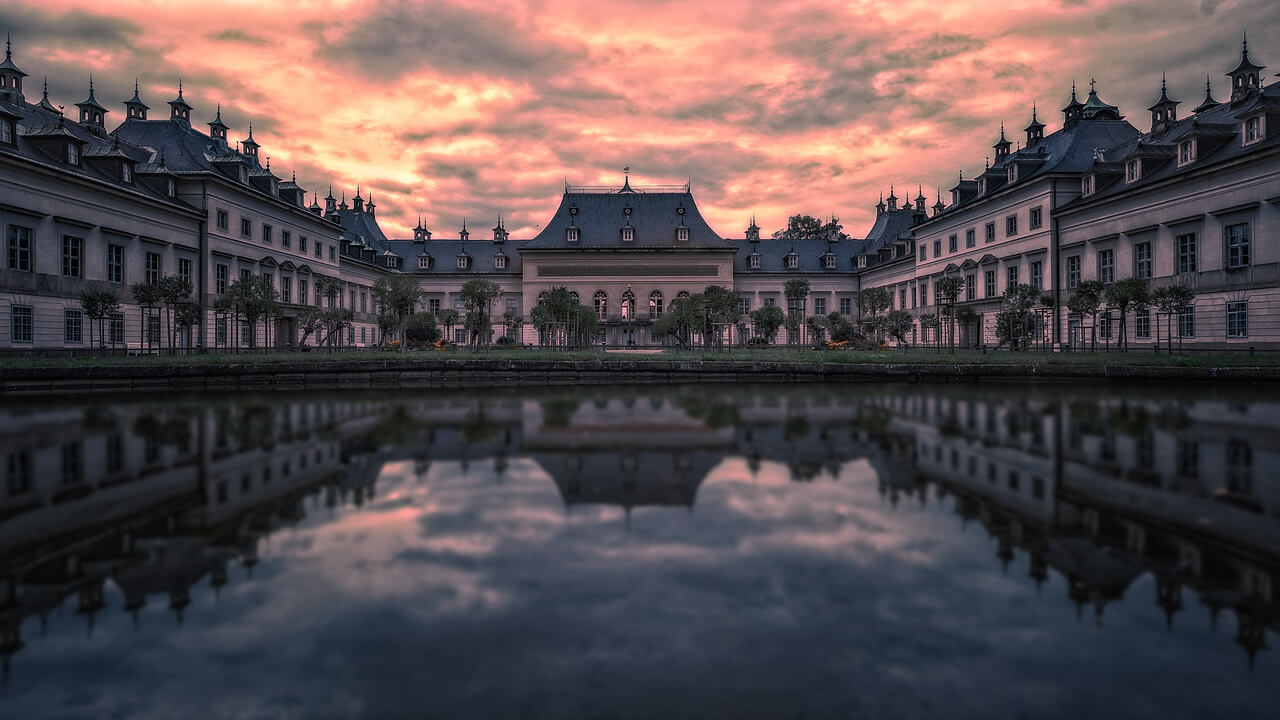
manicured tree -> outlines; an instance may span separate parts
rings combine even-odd
[[[934,330],[933,334],[935,341],[935,345],[940,348],[940,337],[938,332],[939,324],[939,317],[935,314],[924,314],[919,317],[919,321],[922,331],[927,330]]]
[[[900,345],[907,346],[906,335],[912,330],[914,323],[913,317],[907,311],[901,310],[894,310],[887,314],[883,319],[882,327],[889,337],[894,338]]]
[[[1037,302],[1041,300],[1041,292],[1026,284],[1018,284],[1009,287],[1004,295],[1001,311],[997,314],[995,331],[999,345],[1008,345],[1012,349],[1025,349],[1029,343],[1034,325],[1034,308]]]
[[[1075,292],[1068,301],[1067,305],[1069,312],[1083,318],[1087,316],[1090,320],[1091,335],[1090,340],[1091,350],[1096,350],[1096,319],[1104,290],[1104,285],[1096,280],[1087,280],[1079,283]]]
[[[953,314],[955,322],[965,331],[967,337],[975,321],[978,321],[978,314],[971,308],[967,306],[962,306],[955,309]],[[977,343],[970,342],[970,346],[976,346]]]
[[[1120,314],[1120,326],[1121,348],[1127,351],[1128,347],[1127,328],[1127,315],[1129,310],[1140,311],[1149,306],[1151,300],[1146,281],[1133,277],[1120,280],[1107,287],[1105,294],[1108,306],[1116,307]]]
[[[299,346],[305,346],[307,341],[313,334],[319,337],[319,332],[324,326],[323,317],[324,311],[320,308],[313,306],[308,306],[299,312],[298,317],[298,323],[299,327],[302,332],[299,342]]]
[[[405,332],[406,342],[411,342],[419,344],[427,344],[436,342],[440,337],[436,324],[435,316],[430,313],[415,313],[408,321]]]
[[[834,342],[845,342],[854,340],[854,325],[847,317],[837,312],[833,311],[827,315],[825,325],[829,333],[830,340]]]
[[[452,343],[453,333],[453,327],[458,323],[460,316],[458,312],[451,308],[444,308],[436,313],[436,318],[440,325],[445,328],[445,339]]]
[[[228,288],[228,294],[234,300],[238,314],[243,317],[249,328],[249,347],[256,347],[256,332],[257,324],[269,318],[277,312],[279,294],[270,278],[265,275],[243,277],[235,282]]]
[[[203,310],[201,306],[194,302],[189,301],[176,304],[173,310],[173,324],[181,333],[189,335],[190,329],[198,326],[203,317]]]
[[[786,281],[783,293],[788,305],[787,315],[788,337],[788,343],[792,344],[798,341],[798,331],[801,325],[804,305],[811,291],[810,284],[806,278],[794,278]]]
[[[132,293],[135,304],[139,305],[142,319],[142,325],[140,341],[148,347],[152,347],[152,336],[150,332],[150,320],[155,310],[163,301],[163,294],[159,286],[149,283],[136,283],[131,288]],[[154,339],[158,342],[158,337]]]
[[[483,279],[472,279],[462,286],[459,295],[463,301],[466,313],[465,322],[470,343],[474,349],[482,340],[486,341],[492,330],[491,305],[501,292],[500,286],[496,283]]]
[[[333,307],[337,306],[337,298],[343,292],[345,283],[335,278],[324,276],[316,276],[314,283],[315,288],[319,295],[327,299],[327,307]]]
[[[739,300],[736,293],[717,285],[706,286],[702,293],[694,296],[695,309],[701,311],[701,320],[700,325],[705,344],[707,337],[714,337],[717,348],[722,344],[724,327],[737,324],[741,316]]]
[[[661,336],[670,336],[682,347],[690,346],[692,332],[700,328],[705,330],[706,322],[705,315],[702,305],[702,294],[676,298],[670,304],[666,311],[652,326],[652,333]]]
[[[174,316],[178,306],[190,302],[190,297],[194,289],[190,280],[173,275],[161,277],[158,286],[164,306],[170,351],[176,347],[176,335],[177,329]]]
[[[1194,292],[1182,285],[1168,285],[1157,289],[1151,294],[1150,301],[1162,313],[1166,315],[1166,333],[1169,353],[1172,353],[1173,322],[1175,316],[1179,315],[1191,308],[1194,300]]]
[[[525,320],[516,309],[512,308],[505,311],[503,315],[504,337],[509,338],[508,343],[516,343],[520,342],[520,331]]]
[[[106,337],[104,331],[105,320],[112,314],[120,311],[120,299],[113,290],[83,291],[81,302],[84,314],[98,325],[99,347],[106,347]],[[94,324],[90,323],[90,344],[92,344],[92,328]]]
[[[941,314],[947,324],[949,348],[954,349],[954,339],[955,319],[954,314],[956,301],[965,284],[964,279],[959,276],[948,276],[938,279],[935,283],[935,292],[940,306]]]
[[[351,327],[354,315],[353,311],[347,308],[334,307],[323,310],[323,322],[326,335],[322,344],[327,344],[332,347],[336,336],[336,344],[340,347],[342,343],[342,330]]]
[[[384,314],[395,318],[395,331],[403,347],[405,321],[411,316],[424,295],[415,276],[401,273],[395,273],[378,279],[374,284],[371,291],[380,309],[380,315]],[[382,322],[380,317],[380,327]]]
[[[856,298],[859,315],[859,319],[865,328],[878,330],[880,324],[876,322],[876,318],[880,312],[888,309],[892,303],[892,296],[885,287],[861,289],[857,294]]]
[[[779,329],[785,321],[785,316],[782,310],[775,305],[766,305],[752,312],[751,317],[755,330],[760,336],[764,337],[769,344],[773,343]]]
[[[827,334],[829,326],[829,322],[827,316],[821,315],[814,315],[807,317],[805,323],[810,335],[813,344],[817,345],[823,342]]]

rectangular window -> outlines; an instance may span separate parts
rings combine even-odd
[[[1042,261],[1033,261],[1030,265],[1030,273],[1031,285],[1037,290],[1043,290],[1043,265]]]
[[[124,257],[124,250],[123,246],[114,244],[108,244],[107,248],[106,267],[106,278],[108,282],[117,283],[122,283],[124,275],[123,271]]]
[[[925,261],[928,259],[927,250],[927,246],[924,242],[919,245],[919,257],[920,261]]]
[[[996,227],[994,222],[990,222],[985,225],[985,242],[989,243],[994,241],[996,237]]]
[[[1105,250],[1099,250],[1097,254],[1097,272],[1098,280],[1104,284],[1110,284],[1115,282],[1114,250],[1110,249]]]
[[[1094,192],[1094,176],[1089,175],[1082,178],[1082,195],[1088,196]]]
[[[1126,182],[1133,182],[1140,178],[1140,160],[1136,159],[1126,162]]]
[[[1226,323],[1227,327],[1226,334],[1228,338],[1248,338],[1248,323],[1247,302],[1237,301],[1226,303]]]
[[[298,247],[299,252],[303,254],[307,253],[308,249],[308,238],[305,236],[299,236]]]
[[[266,244],[272,244],[273,240],[273,227],[268,224],[263,224],[262,229],[262,242]]]
[[[7,234],[8,266],[9,270],[28,272],[32,271],[32,229],[24,226],[10,225]]]
[[[217,209],[215,214],[216,220],[216,226],[219,231],[227,231],[229,228],[229,215],[227,211],[222,209]]]
[[[112,346],[124,344],[125,340],[125,320],[123,312],[112,312],[108,318],[108,341]]]
[[[11,310],[11,341],[15,343],[33,343],[33,308],[29,306],[12,305]]]
[[[147,316],[147,345],[158,345],[160,340],[161,322],[160,314],[157,312]]]
[[[974,248],[976,245],[976,229],[971,228],[966,231],[965,238],[966,236],[965,244],[967,248]]]
[[[251,333],[250,335],[251,327],[246,323],[242,323],[240,326],[240,343],[242,346],[246,346],[250,345]]]
[[[1184,338],[1191,338],[1195,336],[1195,319],[1194,308],[1189,308],[1178,314],[1178,327],[1179,337]]]
[[[958,240],[957,235],[949,235],[948,242],[948,251],[952,253],[956,252],[958,249]]]
[[[1237,269],[1247,267],[1250,263],[1250,227],[1248,223],[1241,223],[1228,226],[1224,229],[1224,236],[1226,248],[1225,256],[1227,269]]]
[[[159,253],[149,252],[145,253],[144,276],[144,283],[152,285],[158,284],[161,276],[161,257]]]
[[[64,309],[64,342],[70,344],[79,344],[83,342],[83,314],[81,309]]]
[[[439,314],[441,307],[441,299],[433,298],[428,300],[428,312],[435,314]]]
[[[824,316],[827,314],[826,305],[826,298],[814,298],[814,315]]]
[[[367,312],[367,306],[368,296],[366,291],[362,289],[360,292],[360,312]]]
[[[1080,284],[1081,259],[1079,255],[1075,255],[1067,257],[1066,268],[1066,284],[1068,289],[1075,289]]]
[[[192,283],[193,265],[192,260],[188,258],[179,258],[177,264],[177,276],[182,280],[188,283]]]
[[[759,269],[760,265],[760,256],[754,253],[749,256],[749,267],[752,269]]]
[[[933,246],[933,252],[935,258],[940,257],[942,253],[941,244],[941,240],[935,240]]]
[[[244,237],[251,237],[252,231],[252,221],[247,218],[242,218],[241,223],[241,235]]]
[[[917,306],[917,289],[914,285],[911,288],[911,307],[914,308]]]
[[[1006,216],[1006,237],[1012,237],[1018,235],[1018,230],[1017,215]]]
[[[1029,229],[1033,230],[1040,229],[1043,223],[1043,212],[1042,207],[1038,206],[1030,209],[1029,216]]]
[[[1135,329],[1136,337],[1143,339],[1149,339],[1151,335],[1150,310],[1146,308],[1135,311]]]
[[[1177,254],[1177,274],[1197,272],[1198,263],[1197,254],[1197,237],[1195,233],[1188,233],[1176,236]]]
[[[329,262],[336,262],[336,251],[335,247],[331,245],[329,248]]]
[[[291,242],[291,235],[290,231],[282,230],[281,237],[281,244],[282,248],[286,249],[290,249],[292,245]]]
[[[776,306],[776,299],[772,297],[766,297],[763,301],[763,306]]]
[[[1244,140],[1245,144],[1253,143],[1260,139],[1261,135],[1261,119],[1257,117],[1253,117],[1246,120],[1244,124]]]
[[[1112,314],[1110,310],[1105,310],[1099,317],[1099,335],[1102,340],[1110,340],[1112,333]]]
[[[61,451],[61,481],[63,485],[71,485],[81,482],[83,478],[83,466],[81,452],[81,446],[79,441],[71,441],[62,444]]]
[[[292,277],[282,275],[281,280],[281,302],[288,303],[293,303],[292,292]]]
[[[62,276],[78,278],[83,277],[83,238],[71,236],[63,236],[62,245]]]
[[[217,264],[215,270],[215,293],[221,295],[227,293],[229,267],[225,264]]]
[[[1007,278],[1006,289],[1016,287],[1019,283],[1019,270],[1018,266],[1009,266],[1007,269]]]
[[[314,256],[317,258],[323,258],[323,246],[321,242],[317,241],[314,245]]]
[[[1193,441],[1177,439],[1178,474],[1183,477],[1194,478],[1199,477],[1199,462],[1198,443]]]
[[[216,321],[215,326],[215,346],[226,346],[227,342],[227,327],[228,325],[227,318],[223,317],[219,317]]]
[[[843,315],[850,315],[852,312],[852,299],[848,297],[839,298],[839,313]]]
[[[298,283],[298,303],[303,305],[307,304],[308,294],[308,280],[304,278],[299,278]]]
[[[14,141],[14,124],[9,118],[0,118],[0,143],[11,145],[15,144]]]
[[[750,299],[745,296],[740,296],[738,302],[740,315],[748,315],[750,312]],[[652,320],[656,319],[655,306],[651,299],[649,311],[649,318]]]
[[[919,291],[920,303],[923,307],[929,305],[928,286],[928,281],[919,281]]]
[[[1190,163],[1194,160],[1194,143],[1190,139],[1179,144],[1179,165]]]
[[[996,296],[996,272],[993,270],[988,270],[984,272],[984,298],[992,298]]]
[[[1141,242],[1134,245],[1134,277],[1141,279],[1150,279],[1152,276],[1152,261],[1151,250],[1152,246],[1150,242]]]
[[[965,300],[970,301],[974,300],[976,296],[976,274],[968,274],[965,279]]]

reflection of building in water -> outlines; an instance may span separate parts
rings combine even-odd
[[[1042,583],[1050,566],[1063,574],[1078,609],[1090,604],[1100,623],[1106,605],[1120,598],[1137,578],[1151,572],[1157,584],[1156,600],[1172,627],[1174,615],[1183,609],[1183,589],[1192,589],[1209,609],[1214,624],[1223,608],[1233,610],[1239,625],[1236,640],[1252,659],[1266,644],[1266,628],[1280,631],[1280,600],[1272,586],[1280,573],[1280,453],[1273,440],[1280,435],[1280,407],[1273,403],[1210,401],[1189,404],[1125,399],[1103,395],[1066,398],[1022,392],[1017,399],[995,400],[972,391],[950,392],[934,389],[929,393],[887,395],[868,399],[893,412],[891,432],[915,438],[918,469],[957,493],[956,510],[965,518],[978,519],[998,542],[997,556],[1008,565],[1018,547],[1029,554],[1032,578]]]
[[[179,618],[190,601],[190,587],[207,576],[215,590],[228,582],[227,565],[237,560],[250,569],[257,562],[258,540],[274,530],[305,518],[303,499],[323,492],[330,505],[349,500],[358,503],[371,491],[376,473],[357,484],[345,478],[344,461],[360,466],[359,458],[342,457],[343,439],[366,430],[380,406],[370,403],[265,403],[248,405],[114,405],[112,409],[18,408],[0,414],[0,456],[5,457],[5,493],[0,499],[0,651],[6,676],[10,657],[23,647],[23,620],[39,616],[41,625],[72,596],[91,633],[96,613],[104,609],[104,584],[110,579],[125,595],[125,610],[135,613],[158,595]]]

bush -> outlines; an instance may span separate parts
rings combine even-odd
[[[769,344],[769,340],[762,336],[754,336],[748,340],[747,345],[749,347],[767,347]]]
[[[513,346],[517,344],[513,337],[506,335],[502,335],[495,340],[495,344],[499,346],[508,347]]]

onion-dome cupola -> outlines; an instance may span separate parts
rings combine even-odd
[[[1031,123],[1025,128],[1026,136],[1026,147],[1031,148],[1038,144],[1043,138],[1045,125],[1038,121],[1036,105],[1033,102],[1033,115]]]
[[[1012,143],[1006,138],[1004,124],[1002,121],[1000,128],[1000,138],[993,146],[996,152],[996,161],[998,162],[1009,155]]]
[[[337,209],[336,199],[332,194],[332,187],[330,184],[328,194],[326,198],[325,212],[326,216],[336,213]]]
[[[945,205],[941,199],[940,188],[938,189],[937,200],[933,206],[934,216],[936,216],[939,214],[945,209]]]
[[[83,101],[76,104],[80,111],[80,124],[90,128],[105,129],[105,114],[109,111],[96,100],[92,75],[89,80],[89,96]]]
[[[171,108],[171,119],[190,124],[190,114],[193,108],[185,100],[183,94],[183,86],[180,78],[178,89],[178,94],[176,98],[168,102]]]
[[[1072,81],[1071,101],[1061,110],[1064,114],[1064,129],[1072,129],[1080,120],[1083,104],[1078,101],[1077,96],[1076,84],[1074,80]]]
[[[1212,109],[1221,105],[1212,95],[1210,76],[1206,76],[1206,81],[1205,85],[1206,93],[1205,98],[1201,104],[1195,108],[1193,112],[1197,114]]]
[[[504,222],[502,216],[499,216],[497,224],[493,229],[493,243],[502,243],[506,241],[508,237],[508,233],[505,229]]]
[[[1248,55],[1247,33],[1242,43],[1242,53],[1240,62],[1236,68],[1226,75],[1232,79],[1231,103],[1250,95],[1259,88],[1261,72],[1265,67],[1253,64]]]
[[[886,205],[883,192],[881,191],[879,198],[879,201],[876,205],[877,215],[883,214],[886,210]]]
[[[0,95],[8,96],[15,104],[23,100],[22,85],[22,79],[27,75],[12,62],[11,37],[7,37],[4,59],[0,64]]]
[[[749,225],[745,232],[746,239],[750,242],[759,242],[760,238],[760,229],[756,222],[756,218],[753,214]]]
[[[897,210],[897,198],[895,194],[893,185],[891,185],[891,190],[887,200],[887,207],[888,211],[892,212]]]
[[[364,212],[364,200],[361,194],[360,186],[358,184],[356,194],[353,199],[352,209],[356,212]]]
[[[39,107],[49,112],[61,114],[61,111],[50,102],[48,95],[48,91],[47,76],[44,81],[42,99],[36,106]]]
[[[915,200],[915,209],[919,212],[923,213],[926,209],[925,203],[927,202],[922,190],[922,184],[918,188],[918,194]]]
[[[1091,87],[1089,95],[1081,111],[1082,118],[1088,120],[1096,119],[1103,120],[1118,120],[1123,119],[1117,106],[1109,105],[1100,99],[1096,90],[1096,81],[1091,80]]]
[[[259,156],[259,152],[261,145],[257,143],[253,136],[253,129],[251,122],[248,128],[248,137],[241,142],[243,154],[257,162]]]
[[[123,102],[126,110],[126,119],[146,120],[149,107],[141,100],[139,92],[139,84],[135,77],[135,92],[131,98]]]
[[[368,201],[366,205],[366,213],[371,217],[376,217],[376,205],[374,201],[372,192],[369,197]]]
[[[1152,114],[1151,134],[1162,133],[1174,124],[1176,120],[1176,108],[1181,102],[1169,98],[1167,94],[1167,84],[1166,79],[1162,73],[1161,91],[1159,98],[1149,109]]]
[[[210,137],[216,140],[220,140],[223,144],[227,144],[227,133],[229,129],[227,125],[222,121],[220,110],[220,102],[217,107],[217,111],[214,120],[208,123],[210,130]]]
[[[469,238],[469,233],[466,227],[466,220],[464,216],[462,223],[462,227],[459,233],[459,239],[466,242]]]
[[[423,224],[421,215],[419,215],[417,226],[414,229],[414,242],[423,243],[430,240],[432,234],[428,228]]]

